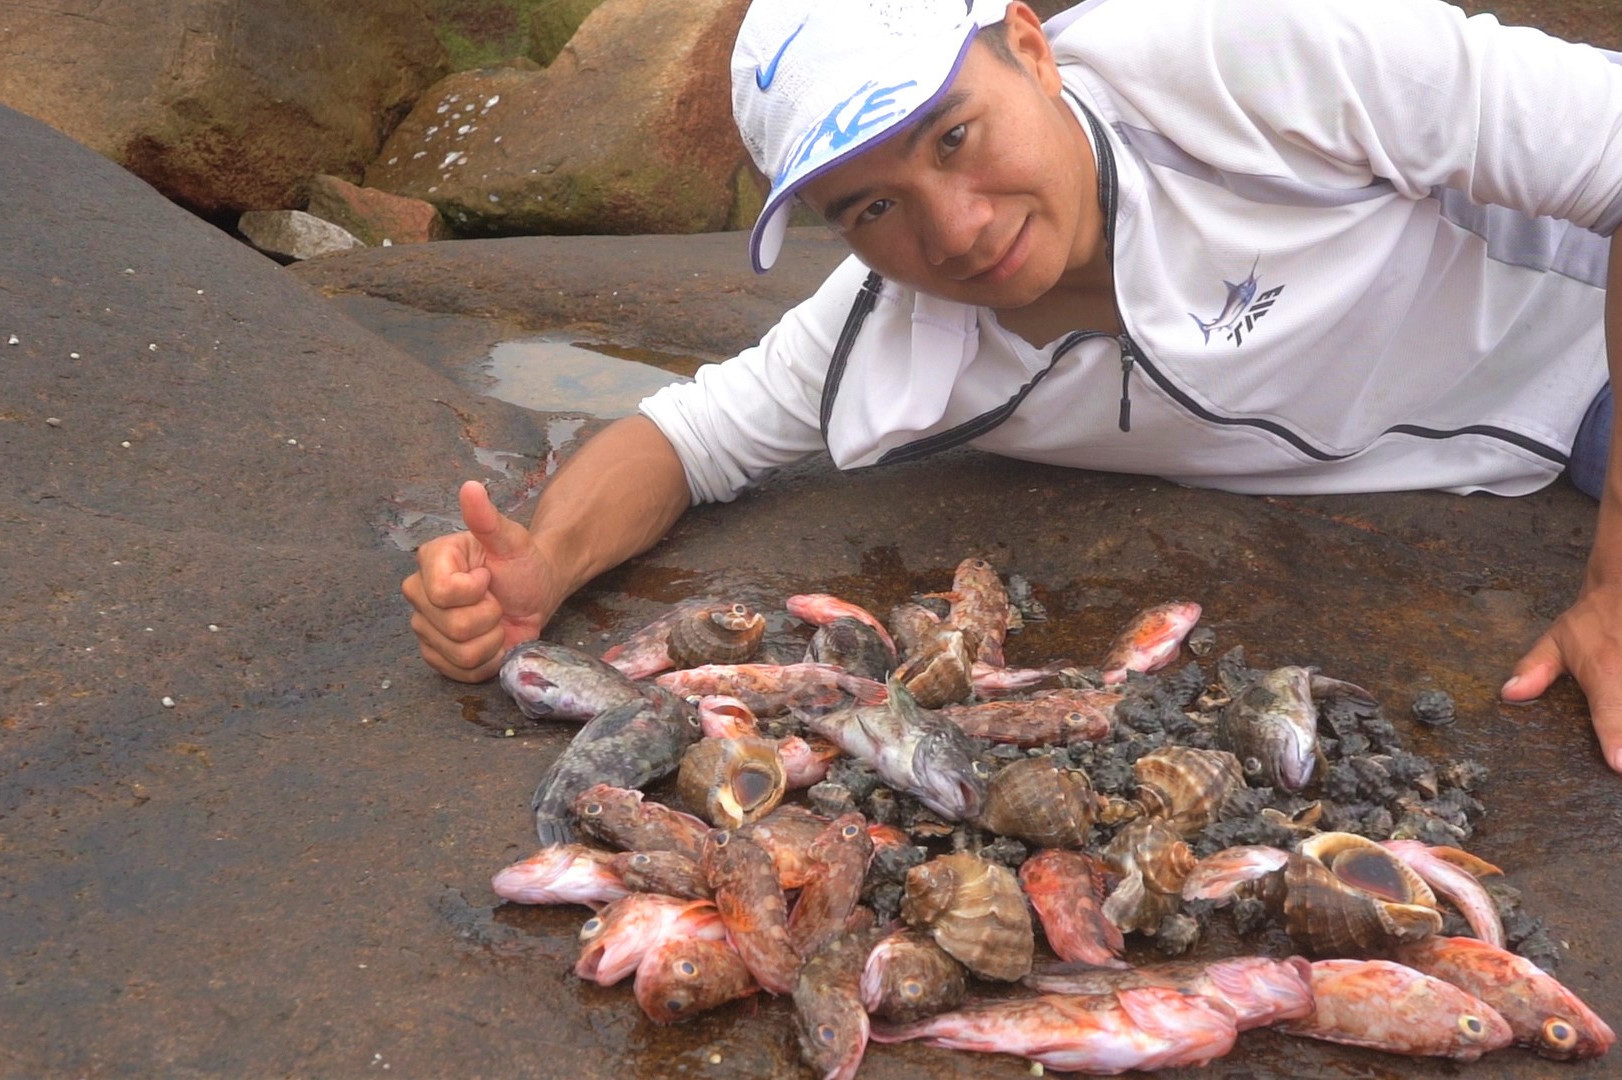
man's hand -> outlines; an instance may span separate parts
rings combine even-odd
[[[1622,772],[1622,586],[1591,587],[1545,631],[1515,667],[1514,673],[1501,690],[1502,699],[1511,703],[1523,703],[1539,697],[1561,674],[1571,673],[1586,694],[1594,727],[1606,762],[1614,771]]]
[[[464,682],[480,682],[494,675],[507,651],[517,643],[536,638],[563,598],[557,591],[557,577],[527,528],[497,511],[482,484],[468,480],[459,491],[460,508],[468,531],[439,537],[421,545],[417,553],[419,569],[403,582],[402,591],[415,610],[410,622],[426,662],[443,675]]]

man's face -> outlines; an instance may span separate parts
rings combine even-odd
[[[972,45],[954,82],[936,105],[902,131],[804,186],[800,197],[825,218],[867,265],[888,279],[945,299],[1002,309],[1022,307],[1045,295],[1067,271],[1085,267],[1097,254],[1102,229],[1091,150],[1074,117],[1059,97],[1058,75],[1037,22],[1017,15],[1010,9],[1008,40],[1019,63],[1012,66],[981,41]]]

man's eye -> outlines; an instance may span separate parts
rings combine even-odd
[[[966,137],[966,124],[959,124],[954,126],[941,136],[940,145],[944,150],[949,151],[957,149],[964,141]]]
[[[870,204],[857,215],[856,222],[861,223],[873,221],[887,211],[892,204],[891,200],[885,199],[879,199]]]

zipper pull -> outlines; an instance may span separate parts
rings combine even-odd
[[[1129,394],[1129,380],[1135,357],[1130,340],[1124,333],[1118,340],[1120,349],[1122,373],[1122,391],[1118,423],[1121,432],[1129,432],[1131,405]]]

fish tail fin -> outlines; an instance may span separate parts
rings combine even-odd
[[[1205,343],[1208,344],[1211,326],[1203,321],[1194,313],[1190,312],[1190,316],[1199,328],[1202,333]]]
[[[536,816],[537,831],[541,845],[545,847],[573,842],[575,837],[572,827],[566,819]]]

